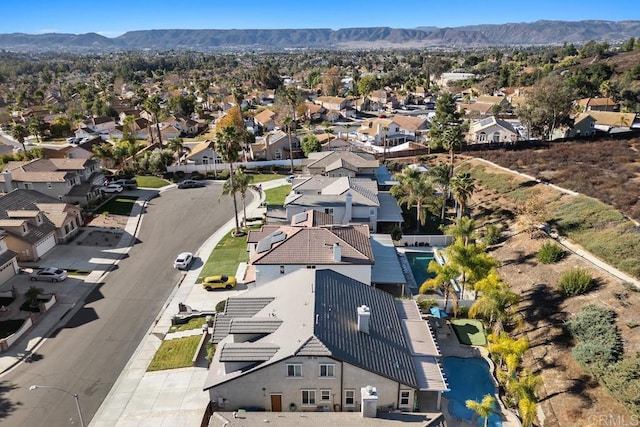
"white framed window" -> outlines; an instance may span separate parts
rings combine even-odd
[[[316,405],[316,390],[302,390],[302,405]]]
[[[301,378],[302,376],[302,365],[300,364],[288,364],[286,365],[287,371],[287,377],[292,378]]]
[[[333,364],[320,364],[319,367],[319,377],[324,378],[334,378],[335,376],[335,365]]]
[[[327,214],[331,214],[332,216],[334,212],[333,208],[325,208],[325,213]]]
[[[351,407],[355,406],[355,390],[345,390],[345,396],[344,401],[345,407]]]
[[[320,400],[324,402],[332,400],[331,399],[331,390],[326,389],[322,389],[320,393]]]
[[[400,406],[407,407],[405,406],[409,406],[410,402],[410,396],[411,392],[407,390],[404,390],[400,392]]]

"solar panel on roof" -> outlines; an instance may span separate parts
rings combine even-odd
[[[271,243],[272,245],[276,243],[278,243],[286,239],[286,235],[284,232],[280,231],[278,231],[273,234],[271,238]]]
[[[267,236],[259,241],[256,249],[257,253],[260,253],[268,251],[271,247],[271,241],[270,236]]]
[[[490,117],[491,118],[486,118],[480,121],[480,124],[481,126],[485,126],[492,123],[493,121],[494,120]]]

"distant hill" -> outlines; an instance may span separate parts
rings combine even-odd
[[[397,48],[419,48],[434,47],[451,48],[504,46],[513,45],[548,45],[566,42],[578,44],[593,40],[613,43],[623,41],[631,37],[640,37],[640,21],[593,21],[538,21],[530,23],[514,23],[495,25],[477,25],[451,28],[421,27],[413,29],[404,29],[384,27],[350,28],[336,30],[326,29],[301,29],[185,30],[177,29],[130,31],[118,37],[108,38],[95,33],[81,34],[0,34],[0,49],[15,51],[43,51],[98,52],[141,50],[187,50],[208,51],[312,49]]]

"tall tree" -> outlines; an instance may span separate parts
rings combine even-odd
[[[229,164],[230,174],[230,185],[232,189],[235,189],[235,176],[233,167],[233,163],[238,162],[240,157],[239,153],[242,149],[240,145],[240,138],[236,129],[234,126],[226,126],[216,133],[216,137],[215,150],[219,155],[223,161]],[[235,219],[235,235],[238,236],[241,234],[238,219],[238,214],[237,201],[235,196],[235,192],[232,192],[232,198],[234,207]]]
[[[37,118],[33,117],[35,118],[30,119],[27,124],[27,129],[29,133],[35,136],[38,143],[40,143],[40,138],[44,130],[44,123],[41,119]]]
[[[179,163],[184,149],[184,144],[182,138],[178,137],[174,137],[169,140],[167,146],[168,149],[172,150],[175,154],[176,161]]]
[[[163,146],[159,123],[159,114],[161,110],[161,102],[162,100],[159,95],[155,94],[148,97],[145,101],[145,108],[152,114],[156,128],[159,143],[159,147],[162,149]]]
[[[314,134],[310,133],[303,136],[301,143],[301,148],[305,157],[308,157],[311,152],[318,152],[322,151],[322,146],[317,138]]]
[[[447,202],[449,191],[450,179],[451,179],[449,166],[445,163],[442,162],[428,169],[428,174],[433,178],[433,182],[441,193],[442,202],[441,203],[440,219],[443,223],[445,217]]]
[[[246,195],[252,182],[253,182],[254,177],[245,173],[242,169],[239,168],[234,171],[235,176],[233,181],[229,178],[223,185],[221,195],[227,195],[232,196],[236,193],[240,193],[243,206],[243,211],[244,225],[246,226],[247,217],[246,208]]]
[[[548,141],[552,136],[555,129],[563,125],[572,126],[573,122],[572,114],[573,110],[573,103],[575,96],[573,90],[566,84],[561,76],[555,75],[551,75],[541,80],[525,98],[525,102],[521,107],[517,109],[517,113],[523,123],[529,130],[530,137],[538,137]]]
[[[293,148],[292,143],[292,129],[295,124],[294,118],[288,116],[283,119],[283,124],[287,133],[288,137],[289,150],[290,162],[290,173],[293,174],[294,172]]]
[[[25,126],[21,124],[14,124],[11,128],[10,133],[13,139],[22,145],[23,152],[27,153],[26,152],[25,139],[29,136],[29,132]]]
[[[445,312],[448,308],[449,298],[451,299],[454,316],[457,316],[458,302],[458,298],[452,282],[459,274],[459,272],[448,264],[442,265],[438,262],[434,260],[431,260],[428,266],[427,271],[436,275],[435,277],[428,279],[419,286],[419,293],[423,294],[428,292],[431,289],[441,289],[445,298],[444,303]]]
[[[460,149],[464,141],[460,116],[461,115],[457,112],[455,98],[448,92],[438,97],[436,104],[436,109],[429,133],[429,146],[432,148],[440,148],[449,152],[450,159],[449,176],[453,176],[453,170],[455,150]]]
[[[453,176],[450,181],[451,192],[456,202],[458,210],[457,217],[459,218],[466,214],[465,213],[467,202],[475,190],[475,186],[474,181],[470,173],[464,173],[460,172]]]
[[[406,167],[398,176],[398,182],[391,189],[391,194],[397,199],[399,204],[406,206],[407,209],[416,208],[416,231],[419,231],[419,226],[425,224],[429,212],[433,212],[439,210],[439,206],[435,200],[436,198],[431,177],[414,168]]]

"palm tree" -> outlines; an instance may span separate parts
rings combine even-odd
[[[98,145],[98,144],[92,146],[92,150],[95,157],[105,164],[103,165],[108,168],[112,165],[113,160],[113,144],[106,142],[103,143]]]
[[[159,146],[161,149],[163,146],[158,117],[159,113],[161,110],[161,98],[156,93],[145,100],[145,107],[148,111],[152,113],[158,136]]]
[[[178,163],[180,162],[181,155],[183,151],[184,147],[183,141],[182,139],[178,137],[174,137],[169,140],[167,146],[169,149],[175,152],[175,156]]]
[[[233,167],[233,163],[239,161],[241,148],[239,141],[239,136],[234,126],[226,126],[216,133],[216,151],[224,162],[229,163],[230,177],[230,185],[233,190],[235,187],[235,176]],[[235,215],[235,235],[237,236],[241,235],[238,219],[238,214],[237,201],[235,196],[235,192],[233,192],[232,197]]]
[[[232,184],[231,179],[228,179],[223,185],[221,195],[230,195],[234,194],[238,192],[240,193],[243,206],[243,212],[244,224],[246,227],[246,221],[247,217],[246,210],[246,195],[248,190],[253,182],[254,176],[244,173],[242,169],[236,169],[235,173],[235,177]]]
[[[489,416],[495,412],[496,398],[488,394],[483,397],[483,399],[479,402],[472,400],[468,400],[464,403],[468,409],[470,409],[476,413],[476,415],[484,419],[484,427],[488,427]]]
[[[41,136],[44,124],[41,120],[34,118],[30,119],[27,124],[27,129],[29,133],[35,136],[38,143],[40,143],[40,136]]]
[[[536,417],[536,402],[527,398],[519,400],[518,404],[518,408],[523,427],[531,427]]]
[[[440,215],[441,221],[444,221],[446,209],[446,204],[448,197],[450,181],[449,168],[445,163],[440,163],[428,169],[428,174],[433,177],[435,183],[439,190],[442,194],[442,202],[441,211]]]
[[[529,341],[525,338],[515,339],[510,337],[507,333],[501,332],[498,334],[490,334],[486,337],[489,342],[487,347],[488,351],[493,355],[497,356],[499,366],[504,369],[506,360],[509,358],[515,359],[515,361],[520,362],[524,353],[529,349]]]
[[[453,236],[455,239],[462,238],[465,246],[469,244],[470,239],[474,239],[476,237],[475,230],[475,221],[468,217],[464,216],[465,217],[458,218],[454,224],[446,228],[447,233]]]
[[[14,139],[22,145],[23,152],[27,153],[26,152],[25,139],[29,136],[29,132],[26,127],[20,124],[14,124],[11,128],[10,133],[13,139]]]
[[[290,160],[291,163],[290,168],[290,173],[293,174],[294,172],[293,150],[292,143],[291,132],[295,122],[294,121],[292,117],[288,116],[283,119],[283,124],[286,130],[288,137],[289,148]]]
[[[415,206],[416,210],[416,231],[419,231],[420,225],[425,225],[428,212],[437,209],[437,205],[434,202],[434,193],[433,184],[429,176],[421,173],[417,169],[406,167],[398,177],[398,183],[391,188],[391,193],[398,201],[399,205],[405,205],[408,210]]]
[[[464,298],[465,287],[467,283],[473,284],[485,278],[498,262],[486,253],[484,247],[478,244],[469,244],[465,246],[463,241],[460,237],[455,243],[449,246],[446,250],[448,263],[459,272],[460,276],[461,288],[461,298]]]
[[[479,317],[486,319],[492,328],[494,333],[499,333],[504,329],[504,325],[512,322],[517,313],[517,305],[520,300],[519,296],[508,289],[507,285],[501,281],[497,273],[494,269],[486,278],[476,283],[475,292],[481,291],[482,295],[474,302],[469,311],[469,315],[474,318]]]
[[[451,178],[450,185],[451,191],[458,207],[458,217],[459,217],[465,214],[466,206],[468,200],[475,190],[475,185],[470,173],[459,173]]]
[[[454,316],[457,316],[458,298],[454,288],[452,282],[459,274],[457,270],[446,264],[442,265],[433,259],[429,264],[427,270],[437,275],[433,278],[429,279],[422,283],[419,288],[419,293],[423,294],[428,292],[431,289],[441,289],[445,298],[444,303],[444,309],[447,310],[450,297],[453,302],[453,307]]]

